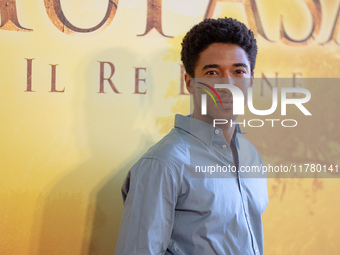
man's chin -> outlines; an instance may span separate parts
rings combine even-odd
[[[231,121],[236,122],[238,116],[237,115],[227,114],[229,115],[224,114],[222,115],[218,115],[214,116],[214,119],[221,119],[230,121],[233,120]]]

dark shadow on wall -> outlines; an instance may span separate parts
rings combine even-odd
[[[113,254],[118,236],[119,227],[123,210],[123,202],[121,194],[121,187],[128,171],[133,163],[137,161],[140,156],[137,151],[138,156],[132,156],[131,160],[118,169],[118,174],[110,176],[102,183],[98,185],[98,191],[94,192],[90,195],[96,196],[95,203],[96,207],[93,215],[92,208],[89,208],[86,219],[91,229],[91,236],[88,243],[83,242],[82,254]],[[149,148],[152,144],[152,139],[147,138],[139,144],[138,148]],[[113,217],[108,221],[107,217],[101,209],[104,206],[109,207],[108,211]],[[108,201],[113,201],[109,206]]]
[[[65,171],[66,175],[55,181],[50,184],[51,188],[46,192],[41,194],[32,227],[31,246],[30,255],[50,255],[54,254],[67,255],[79,254],[84,255],[110,255],[114,253],[115,246],[118,235],[120,220],[122,215],[123,205],[120,189],[129,169],[154,143],[150,134],[141,132],[138,144],[130,139],[127,144],[119,144],[114,138],[118,136],[128,136],[127,132],[123,134],[117,133],[123,128],[114,118],[115,114],[121,113],[122,109],[113,102],[114,94],[110,97],[105,97],[98,96],[98,76],[96,79],[86,84],[95,84],[96,88],[81,88],[87,90],[85,98],[75,99],[74,112],[77,117],[77,111],[86,113],[85,122],[76,120],[70,132],[78,137],[78,132],[85,128],[85,136],[87,141],[84,141],[84,134],[79,136],[77,146],[80,151],[84,148],[88,148],[90,152],[79,165],[69,170]],[[99,67],[98,59],[112,61],[116,58],[134,59],[136,54],[117,48],[96,54],[91,61],[91,66],[84,65],[85,77],[89,76],[93,69]],[[129,156],[122,162],[111,150],[116,151],[129,145]],[[131,121],[124,129],[129,131],[129,127],[133,124],[134,115],[125,117]],[[155,96],[150,88],[148,92],[149,100]],[[155,54],[151,58],[162,58],[162,53]],[[133,63],[125,64],[133,70]],[[108,169],[107,164],[112,162],[112,169]],[[140,96],[141,104],[147,99]],[[138,113],[138,109],[133,109],[129,112]],[[148,80],[148,84],[153,84],[152,78]],[[105,138],[103,134],[113,134]],[[83,63],[89,62],[88,57]],[[121,162],[117,166],[116,161]]]
[[[97,161],[100,156],[95,154],[88,160],[79,166],[62,179],[46,194],[41,194],[42,207],[36,216],[35,221],[40,229],[34,233],[38,248],[31,254],[57,254],[108,255],[114,253],[115,245],[118,235],[119,225],[123,208],[123,204],[120,189],[124,179],[132,163],[136,161],[140,156],[140,152],[135,150],[127,161],[102,179],[100,183],[91,190],[87,198],[80,190],[70,191],[70,186],[86,188],[92,186],[96,179],[95,169],[101,168]],[[146,137],[135,148],[148,148],[151,144],[150,138]]]
[[[128,171],[141,155],[141,154],[138,150],[131,156],[129,161],[123,164],[116,170],[117,174],[109,176],[101,183],[98,185],[98,189],[90,195],[95,197],[95,205],[96,207],[93,214],[93,208],[89,207],[87,213],[86,220],[89,225],[91,235],[88,242],[83,242],[82,253],[80,254],[105,254],[109,255],[114,253],[116,243],[118,236],[119,227],[123,210],[123,202],[121,194],[121,187]],[[153,143],[150,137],[145,137],[136,148],[149,148]],[[102,205],[107,207],[106,211],[114,217],[109,219],[102,209]],[[111,204],[107,203],[111,201]]]

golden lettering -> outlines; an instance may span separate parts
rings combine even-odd
[[[21,26],[18,20],[17,12],[16,7],[16,0],[0,0],[0,9],[1,21],[0,30],[14,31],[29,32],[34,31],[31,29],[27,29]]]
[[[26,92],[35,92],[32,89],[32,61],[35,59],[29,59],[25,58],[27,61],[27,85],[25,93]]]
[[[57,90],[56,87],[56,66],[58,65],[52,65],[51,63],[51,91],[48,92],[58,92],[62,93],[65,91],[65,87],[63,90]]]
[[[108,7],[105,16],[101,22],[97,25],[91,28],[79,28],[73,25],[68,21],[63,12],[61,7],[60,0],[44,0],[45,7],[48,16],[57,29],[64,33],[68,34],[77,33],[87,33],[95,31],[101,29],[103,29],[109,25],[112,21],[115,15],[117,10],[118,0],[108,0]]]
[[[268,79],[264,74],[262,71],[261,88],[261,96],[263,96],[263,91],[264,85],[263,87],[264,83],[263,85],[264,82],[269,86],[272,91],[273,87],[273,86]],[[275,87],[278,87],[278,72],[275,72]]]
[[[98,93],[107,93],[104,90],[104,82],[105,80],[108,81],[113,91],[118,94],[120,93],[116,88],[113,83],[111,79],[115,71],[115,67],[113,63],[109,62],[99,61],[97,62],[100,62],[100,89]],[[111,73],[109,77],[108,78],[104,78],[104,65],[107,64],[110,66]]]
[[[292,82],[292,87],[298,87],[295,85],[297,85],[296,81],[297,75],[300,75],[302,77],[303,74],[300,72],[296,72],[298,73],[292,73],[293,75],[292,79],[293,83]],[[296,95],[295,91],[294,93],[293,91],[293,97],[297,96]]]
[[[147,20],[146,29],[144,33],[145,34],[137,35],[138,36],[144,36],[147,34],[154,28],[163,36],[172,38],[172,36],[168,36],[163,33],[161,21],[162,21],[162,0],[148,0],[147,5]]]
[[[322,15],[321,9],[321,5],[319,0],[304,0],[312,16],[313,26],[312,24],[312,29],[308,36],[305,38],[301,40],[296,40],[290,37],[286,32],[284,28],[283,22],[283,18],[281,15],[281,28],[280,32],[281,36],[281,41],[286,44],[289,45],[299,45],[297,46],[307,45],[314,41],[316,37],[319,33],[321,27]]]
[[[139,91],[139,82],[142,81],[144,82],[145,85],[146,79],[147,78],[141,78],[139,77],[140,73],[140,70],[144,70],[146,73],[146,68],[139,67],[135,67],[135,90],[134,94],[146,94],[146,89],[142,92]]]
[[[338,9],[337,14],[335,20],[334,25],[331,32],[329,39],[327,40],[323,43],[321,44],[325,44],[333,40],[335,43],[339,45],[340,43],[336,41],[339,35],[340,25],[340,3]]]

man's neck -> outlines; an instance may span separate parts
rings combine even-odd
[[[222,125],[216,125],[216,126],[221,128],[224,136],[228,144],[230,145],[232,137],[235,131],[236,126],[234,125],[230,126],[229,123],[228,124]]]

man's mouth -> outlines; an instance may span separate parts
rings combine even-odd
[[[231,97],[229,98],[221,98],[222,105],[227,104],[232,104],[233,102],[233,98]]]

